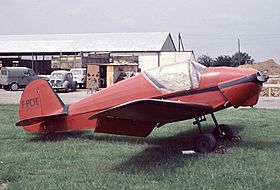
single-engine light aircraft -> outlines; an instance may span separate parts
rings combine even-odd
[[[15,125],[22,126],[25,131],[37,133],[49,133],[78,130],[92,129],[96,132],[103,133],[144,137],[148,136],[154,128],[162,127],[165,124],[183,120],[194,119],[194,124],[198,126],[199,133],[194,140],[194,149],[199,152],[212,152],[216,147],[217,140],[221,138],[227,139],[231,139],[235,137],[232,129],[227,125],[219,125],[214,115],[215,112],[229,107],[252,106],[257,103],[262,84],[267,81],[268,77],[266,74],[253,69],[222,67],[206,67],[194,61],[176,63],[159,67],[145,71],[135,76],[117,83],[107,88],[93,94],[77,102],[70,105],[65,105],[60,98],[53,90],[47,81],[38,79],[30,83],[25,89],[21,97],[19,107],[19,120]],[[213,133],[203,133],[201,123],[209,113],[213,119],[215,126]]]

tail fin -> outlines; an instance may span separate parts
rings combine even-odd
[[[18,126],[22,126],[33,125],[39,123],[52,116],[67,115],[67,111],[64,110],[65,106],[61,99],[59,97],[53,90],[47,81],[39,79],[31,82],[25,89],[21,97],[19,107],[19,117],[20,121],[15,124]]]

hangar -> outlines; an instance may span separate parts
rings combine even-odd
[[[169,64],[173,62],[179,62],[192,59],[194,55],[192,51],[188,51],[178,52],[175,47],[174,40],[169,32],[153,32],[149,33],[96,33],[74,34],[56,34],[34,35],[0,35],[0,67],[9,66],[26,66],[32,68],[37,74],[48,74],[54,69],[52,66],[52,60],[57,60],[61,63],[65,57],[74,56],[74,60],[78,60],[77,57],[86,57],[90,54],[101,54],[105,52],[109,55],[108,63],[112,62],[111,57],[121,57],[130,56],[137,57],[136,61],[140,68],[143,70],[162,65]],[[99,60],[94,60],[94,63],[98,63]],[[86,61],[86,64],[91,62]]]

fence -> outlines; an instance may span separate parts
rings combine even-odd
[[[280,75],[271,75],[268,77],[270,77],[267,83],[264,83],[263,87],[264,89],[268,89],[268,93],[267,91],[268,97],[275,96],[280,96]]]

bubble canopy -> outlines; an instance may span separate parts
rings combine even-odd
[[[163,90],[170,92],[175,91],[189,90],[190,89],[196,88],[199,86],[199,82],[204,70],[206,67],[192,60],[191,61],[171,64],[159,67],[144,71],[145,75],[149,78],[152,83],[160,89]]]

